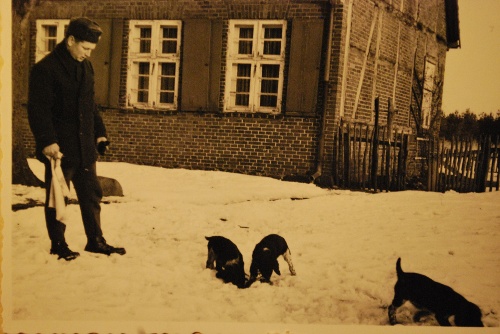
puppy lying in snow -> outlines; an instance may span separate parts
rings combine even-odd
[[[220,236],[213,236],[211,237],[205,237],[208,242],[208,255],[206,264],[206,268],[215,269],[217,270],[216,277],[221,279],[226,283],[232,283],[239,288],[245,288],[245,277],[243,256],[242,255],[235,244],[227,238]]]
[[[426,276],[416,273],[404,273],[401,267],[401,260],[399,257],[396,264],[397,277],[398,279],[394,288],[395,292],[395,296],[388,310],[389,320],[392,325],[397,323],[395,312],[404,302],[408,300],[418,308],[426,309],[435,314],[436,319],[441,326],[451,326],[449,318],[454,315],[454,322],[456,326],[480,327],[484,326],[481,320],[482,315],[478,306],[468,301],[462,296],[449,287],[433,280]],[[415,321],[419,321],[419,314],[417,314]]]
[[[292,275],[296,275],[291,258],[291,253],[284,238],[276,234],[272,234],[263,238],[255,247],[252,256],[252,261],[250,269],[250,277],[246,285],[248,287],[254,282],[255,282],[259,273],[262,275],[261,281],[269,283],[273,271],[280,276],[279,264],[277,259],[281,254],[287,263],[288,263],[289,269]]]

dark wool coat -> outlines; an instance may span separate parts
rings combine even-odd
[[[34,65],[30,73],[28,107],[28,117],[31,129],[35,137],[37,158],[43,162],[47,161],[42,152],[43,148],[54,143],[58,144],[63,155],[62,166],[80,166],[85,167],[97,162],[96,139],[100,137],[106,137],[106,130],[94,100],[94,72],[90,61],[86,59],[80,63],[72,58],[63,40],[50,54]]]

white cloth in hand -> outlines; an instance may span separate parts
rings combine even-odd
[[[56,209],[56,220],[63,220],[64,218],[66,206],[66,198],[69,198],[70,191],[64,177],[61,167],[61,163],[62,153],[59,152],[58,158],[47,157],[50,161],[51,166],[52,180],[50,186],[50,191],[48,207]]]

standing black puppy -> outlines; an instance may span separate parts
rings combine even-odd
[[[245,288],[245,277],[243,257],[236,245],[233,242],[226,238],[221,236],[213,236],[211,237],[205,237],[208,242],[208,255],[206,264],[206,268],[215,269],[217,270],[216,277],[221,279],[226,283],[232,283],[239,288]]]
[[[280,276],[279,264],[277,259],[281,254],[287,263],[288,263],[289,269],[292,275],[296,275],[291,258],[291,253],[284,238],[276,234],[272,234],[263,238],[255,247],[252,256],[252,261],[250,269],[250,278],[247,284],[247,288],[254,282],[255,282],[259,273],[262,275],[261,281],[269,283],[273,271]]]
[[[433,280],[426,276],[416,273],[404,273],[401,267],[401,260],[399,257],[396,264],[397,277],[398,279],[395,288],[395,296],[388,310],[389,320],[392,325],[397,323],[395,313],[396,309],[402,305],[407,300],[419,308],[426,309],[434,313],[437,321],[442,326],[450,326],[449,317],[454,316],[454,322],[456,326],[479,327],[483,326],[481,319],[482,315],[478,306],[468,301],[462,296],[449,287]],[[413,320],[418,321],[418,319]]]

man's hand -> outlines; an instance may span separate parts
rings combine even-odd
[[[46,146],[42,151],[42,153],[46,156],[56,159],[60,157],[60,148],[58,144],[57,143],[53,143],[53,144]]]
[[[97,151],[98,151],[100,155],[105,155],[106,149],[107,151],[107,146],[109,146],[110,142],[108,141],[106,137],[99,137],[97,140]]]

